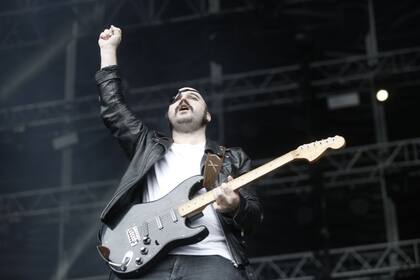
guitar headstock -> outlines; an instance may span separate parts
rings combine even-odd
[[[340,136],[331,137],[299,146],[295,151],[295,158],[299,159],[307,159],[310,163],[318,158],[328,149],[337,149],[342,148],[345,144],[345,139]]]

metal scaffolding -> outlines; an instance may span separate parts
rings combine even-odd
[[[0,28],[4,35],[0,41],[0,50],[36,45],[46,41],[42,26],[35,24],[36,18],[53,11],[73,15],[68,21],[84,27],[83,31],[72,35],[76,39],[95,31],[89,23],[104,24],[119,20],[123,16],[127,19],[121,26],[126,29],[189,21],[218,14],[239,13],[255,10],[254,1],[235,1],[229,5],[219,0],[141,0],[112,0],[105,3],[98,0],[32,0],[19,2],[14,10],[0,10],[0,20],[5,23]],[[398,271],[420,268],[419,253],[420,239],[335,249],[324,252],[307,252],[251,259],[259,277],[266,279],[315,279],[322,273],[326,273],[332,278],[361,279],[366,276],[374,275],[386,278]],[[302,66],[296,64],[286,66],[232,74],[224,74],[217,83],[217,90],[212,76],[189,81],[182,81],[169,84],[128,89],[127,93],[134,102],[132,108],[135,112],[146,112],[153,117],[153,110],[166,108],[167,98],[178,88],[187,85],[203,90],[214,90],[208,99],[213,104],[223,104],[218,112],[222,117],[225,112],[230,112],[302,101],[306,97],[300,94]],[[373,78],[398,77],[402,84],[418,83],[405,79],[420,70],[420,47],[418,47],[310,63],[307,68],[313,78],[308,82],[317,99],[357,90],[367,92]],[[383,185],[385,173],[420,166],[420,139],[408,139],[400,141],[380,143],[331,152],[320,161],[322,183],[326,188],[351,187],[367,184]],[[55,216],[63,226],[67,215],[72,212],[101,209],[107,202],[117,183],[117,179],[71,185],[71,171],[64,175],[61,187],[48,188],[31,191],[0,195],[0,221],[12,223],[26,217]],[[72,98],[17,106],[0,110],[0,132],[20,132],[26,128],[77,123],[72,129],[79,131],[93,130],[97,127],[82,125],[84,121],[98,119],[98,104],[96,96],[74,98],[72,93]],[[256,183],[262,194],[273,195],[310,191],[312,186],[308,165],[294,162]],[[97,230],[94,224],[67,255],[64,246],[59,250],[60,261],[53,277],[64,279],[68,270]],[[107,275],[78,278],[78,280],[108,279]],[[71,169],[71,160],[65,162],[63,151],[63,173]],[[87,9],[92,16],[87,19],[76,15],[86,13]],[[68,64],[75,62],[74,54],[69,60]],[[66,81],[74,83],[67,73]],[[259,160],[258,165],[269,160]],[[64,39],[62,48],[68,45]],[[223,135],[219,130],[219,138]]]
[[[108,197],[106,195],[110,193],[105,190],[112,190],[117,184],[118,180],[108,180],[69,186],[64,188],[56,187],[16,193],[3,195],[0,196],[0,214],[1,219],[13,219],[23,217],[32,217],[34,216],[58,214],[64,201],[68,210],[82,210],[86,209],[99,208],[103,206]]]
[[[45,0],[33,0],[29,1],[17,1],[7,7],[0,10],[0,20],[3,24],[1,25],[0,30],[4,35],[0,41],[0,50],[32,46],[40,44],[46,41],[46,35],[39,23],[41,18],[50,13],[61,14],[63,19],[68,18],[73,18],[69,14],[77,17],[83,27],[83,31],[78,35],[86,35],[91,32],[95,32],[90,24],[82,17],[78,17],[79,11],[90,10],[89,13],[97,23],[110,24],[116,21],[124,23],[120,26],[125,29],[129,29],[196,20],[214,15],[241,13],[251,11],[255,9],[253,2],[244,0],[229,3],[218,0],[142,0],[138,1],[130,0],[112,0],[108,1],[96,0],[65,0],[61,1]]]
[[[316,164],[321,164],[323,172],[322,176],[325,187],[330,188],[350,186],[350,187],[370,183],[379,183],[380,178],[382,178],[381,170],[388,172],[403,168],[408,168],[420,165],[420,139],[416,138],[392,142],[374,144],[357,147],[353,147],[347,148],[341,151],[334,151]],[[308,169],[306,165],[298,165],[293,163],[284,167],[284,171],[277,173],[270,178],[261,181],[261,184],[280,185],[283,187],[273,190],[267,190],[267,194],[271,195],[298,192],[296,191],[307,189],[310,184],[309,180]]]
[[[404,168],[408,168],[420,165],[420,139],[410,139],[394,142],[373,144],[368,146],[354,147],[329,153],[316,164],[323,165],[322,177],[326,188],[332,188],[354,186],[370,183],[378,183],[381,176],[378,171],[382,168],[388,171]],[[111,180],[92,182],[60,188],[56,187],[16,193],[0,195],[0,216],[1,220],[11,218],[42,215],[58,213],[64,204],[69,210],[101,208],[106,204],[110,194],[119,180]],[[309,165],[305,163],[290,163],[267,178],[259,180],[254,187],[259,188],[262,194],[273,195],[279,195],[287,193],[296,193],[311,189],[311,183],[308,173]],[[258,165],[269,160],[268,159],[255,161]]]
[[[318,99],[328,96],[357,89],[366,88],[372,75],[391,76],[416,72],[420,70],[420,47],[385,52],[378,55],[378,64],[372,69],[368,64],[368,57],[364,55],[353,56],[342,59],[315,62],[310,64],[310,68],[314,73],[314,78],[311,82],[311,86],[316,90]],[[219,92],[220,96],[212,95],[208,98],[210,102],[214,100],[222,100],[224,105],[224,112],[229,112],[301,101],[302,96],[298,94],[299,90],[300,68],[298,64],[289,66],[265,69],[240,73],[223,75]],[[94,119],[98,117],[96,96],[74,98],[74,102],[64,100],[43,102],[26,105],[22,105],[0,110],[0,131],[13,131],[18,127],[37,127],[52,124],[60,124]],[[150,112],[157,109],[163,109],[169,96],[180,87],[187,85],[205,90],[212,88],[210,76],[204,78],[161,85],[129,89],[127,93],[133,101],[132,109],[136,112]]]
[[[327,257],[321,252],[306,252],[258,258],[252,259],[252,263],[256,270],[256,274],[263,279],[285,279],[308,280],[317,279],[319,272],[327,270],[330,277],[334,279],[353,279],[357,277],[375,275],[391,275],[397,271],[415,269],[420,268],[420,261],[419,257],[420,241],[419,239],[390,243],[374,244],[370,245],[349,247],[329,250]],[[325,267],[328,262],[329,268]]]
[[[330,153],[318,163],[322,166],[322,181],[326,188],[353,186],[372,183],[379,184],[383,176],[383,171],[391,171],[420,165],[420,139],[408,139],[400,141],[348,148]],[[45,215],[59,215],[65,206],[65,211],[95,209],[103,208],[118,180],[105,181],[4,195],[0,196],[1,213],[0,220],[12,222],[22,217]],[[300,69],[298,65],[282,67],[223,76],[221,87],[224,95],[210,96],[210,100],[222,98],[225,112],[248,109],[297,101],[302,97],[296,94],[300,88],[297,79]],[[339,84],[342,91],[347,87],[365,87],[368,79],[376,73],[390,75],[417,72],[420,65],[420,49],[416,48],[384,53],[380,55],[378,66],[374,69],[367,67],[367,56],[358,56],[351,59],[326,61],[311,64],[311,69],[318,74],[312,82],[318,93],[317,98],[324,98],[338,92],[334,90]],[[387,275],[398,270],[418,267],[418,257],[411,258],[412,254],[418,254],[418,241],[393,243],[333,250],[329,253],[334,265],[330,275],[334,278],[356,277],[374,274]],[[21,126],[35,127],[44,125],[97,118],[97,102],[95,97],[86,97],[68,101],[56,101],[20,106],[0,111],[0,129],[5,132]],[[314,279],[315,275],[324,268],[323,261],[312,253],[297,254],[253,259],[259,275],[268,279]],[[278,172],[258,182],[262,193],[273,195],[306,191],[312,188],[307,164],[291,163]],[[211,77],[197,80],[152,87],[131,89],[128,94],[141,99],[140,104],[148,104],[148,107],[142,105],[134,106],[134,111],[144,111],[161,108],[169,92],[186,83],[199,88],[210,87]],[[82,249],[78,249],[58,267],[57,274],[64,274]],[[105,279],[103,275],[82,279]],[[388,260],[393,258],[397,261],[392,264]],[[414,248],[411,253],[408,248]],[[256,161],[260,163],[268,160]],[[90,241],[85,238],[84,243]]]

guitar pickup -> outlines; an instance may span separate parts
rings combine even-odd
[[[146,222],[144,222],[141,227],[142,235],[144,237],[148,237],[149,235],[148,223]]]
[[[178,221],[178,219],[174,210],[172,208],[170,211],[171,218],[174,223]]]
[[[155,219],[156,222],[159,229],[159,230],[163,229],[163,226],[162,221],[160,216],[157,216]]]

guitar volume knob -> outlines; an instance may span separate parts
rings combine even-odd
[[[140,250],[141,254],[146,255],[148,253],[148,249],[145,247],[141,247]]]
[[[143,237],[143,242],[145,245],[149,245],[151,243],[151,239],[148,237]]]

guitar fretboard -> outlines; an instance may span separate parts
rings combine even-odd
[[[267,163],[249,172],[244,174],[237,178],[227,183],[228,187],[234,190],[238,189],[243,186],[274,170],[291,161],[295,159],[295,155],[296,151],[294,150]],[[183,204],[178,207],[178,211],[181,216],[186,217],[191,216],[199,212],[209,204],[215,202],[215,189],[200,195]]]

